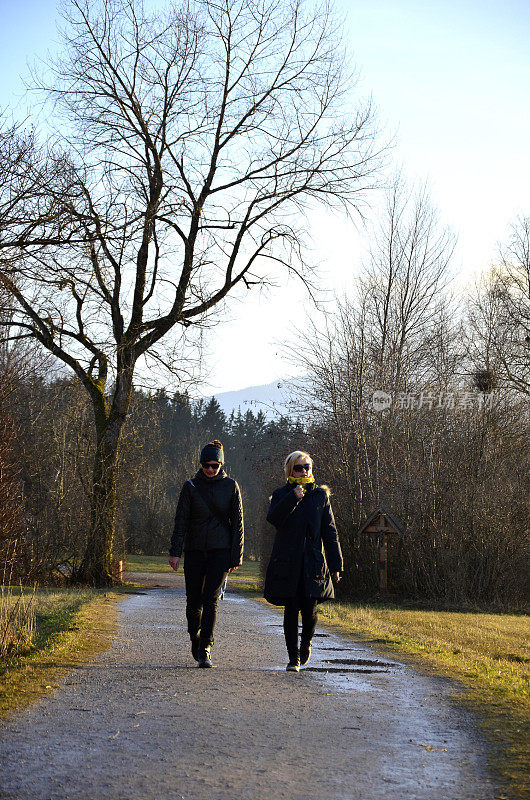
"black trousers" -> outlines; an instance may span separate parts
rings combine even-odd
[[[218,549],[205,552],[190,550],[186,551],[184,559],[184,570],[187,602],[185,607],[189,633],[191,638],[200,637],[200,647],[212,646],[214,640],[213,636],[217,612],[217,604],[221,587],[227,575],[230,564],[230,549]]]
[[[299,612],[301,613],[302,623],[301,641],[307,644],[311,642],[317,623],[317,599],[301,595],[300,588],[296,596],[288,599],[285,605],[284,616],[284,632],[286,644],[290,661],[295,661],[298,657],[299,652],[298,635],[298,624]]]

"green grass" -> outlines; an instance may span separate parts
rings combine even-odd
[[[261,584],[260,563],[255,561],[244,560],[240,568],[235,572],[230,574],[228,578],[228,591],[233,590],[237,592],[244,592],[253,595],[261,594]]]
[[[35,623],[32,637],[19,646],[17,652],[0,661],[0,717],[24,708],[43,695],[53,690],[66,670],[89,660],[97,653],[108,647],[116,627],[117,614],[116,605],[121,596],[117,591],[107,592],[90,589],[67,589],[39,589],[35,594],[33,605]],[[19,589],[10,589],[11,596],[16,596]]]
[[[260,584],[260,563],[255,561],[245,560],[240,568],[235,572],[229,575],[229,586],[238,590],[253,591],[258,591]],[[135,555],[129,554],[126,559],[124,570],[131,572],[162,573],[171,573],[173,571],[168,562],[168,556],[151,556]],[[183,569],[182,562],[178,572],[182,573]]]
[[[394,606],[335,603],[321,606],[322,620],[393,655],[403,658],[432,673],[455,680],[455,700],[465,705],[475,714],[492,748],[491,764],[511,797],[523,798],[528,789],[528,765],[530,761],[530,694],[529,690],[530,666],[528,643],[530,636],[530,619],[524,615],[409,610]]]
[[[169,564],[167,555],[153,556],[148,556],[128,554],[124,566],[124,571],[135,572],[139,572],[172,573],[173,571]]]

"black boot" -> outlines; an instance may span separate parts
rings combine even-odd
[[[286,668],[287,671],[299,672],[300,668],[300,658],[298,649],[289,651],[289,662]]]
[[[191,652],[193,657],[195,661],[198,661],[200,644],[200,641],[198,636],[192,636],[191,639]]]
[[[311,653],[311,640],[305,640],[302,638],[300,646],[300,665],[303,666],[308,663]]]
[[[200,647],[198,654],[198,668],[209,668],[214,667],[210,657],[210,646],[205,647]]]

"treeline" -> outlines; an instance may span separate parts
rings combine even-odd
[[[403,198],[397,190],[390,196],[386,219],[374,241],[371,257],[348,298],[343,299],[322,327],[315,326],[302,352],[308,373],[300,396],[307,398],[306,419],[312,420],[310,450],[333,489],[333,502],[346,555],[345,591],[352,597],[368,597],[377,591],[377,537],[358,533],[365,517],[381,504],[399,518],[407,530],[403,536],[390,536],[390,590],[399,596],[452,604],[477,604],[483,607],[522,607],[529,597],[530,512],[530,219],[519,219],[497,263],[470,292],[454,298],[446,289],[448,263],[452,247],[448,233],[440,228],[423,195]]]
[[[2,441],[0,481],[2,557],[14,575],[28,581],[50,581],[67,579],[81,561],[90,532],[94,423],[84,390],[68,379],[46,380],[39,369],[25,358],[23,371],[8,373],[4,363],[0,434]],[[262,412],[249,410],[225,416],[216,400],[193,402],[185,392],[168,395],[161,390],[150,393],[134,391],[132,411],[126,426],[119,465],[116,558],[123,557],[126,551],[141,554],[162,554],[168,550],[178,494],[184,481],[197,471],[199,451],[206,441],[219,437],[224,444],[227,472],[240,483],[245,505],[246,555],[258,559],[261,551],[261,533],[267,496],[282,479],[281,461],[286,449],[296,447],[302,436],[302,428],[284,418],[269,421]]]

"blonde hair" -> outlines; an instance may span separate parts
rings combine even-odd
[[[313,460],[307,452],[303,451],[295,451],[290,454],[286,457],[284,464],[284,468],[286,480],[289,478],[292,472],[292,469],[297,460],[301,458],[307,458],[310,462],[312,468],[313,464]]]

